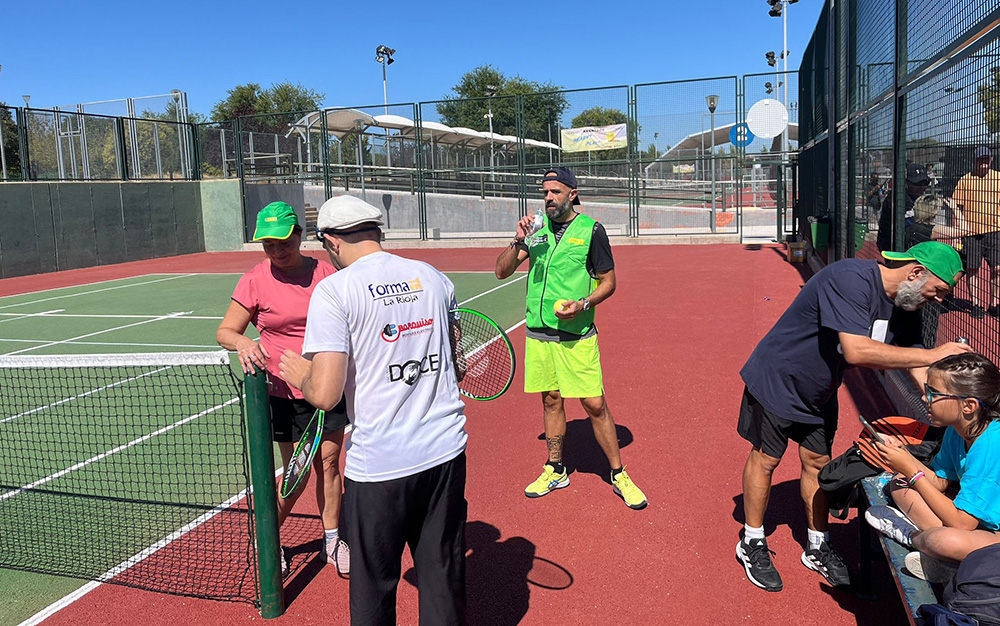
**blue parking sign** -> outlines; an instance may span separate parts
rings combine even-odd
[[[750,130],[746,123],[739,123],[734,125],[730,132],[730,140],[733,145],[738,147],[743,148],[750,144],[754,139],[754,135]]]

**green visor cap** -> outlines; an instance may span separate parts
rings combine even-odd
[[[961,258],[958,252],[952,246],[936,241],[926,241],[913,246],[904,252],[882,252],[883,257],[892,261],[916,261],[932,273],[952,287],[956,285],[961,274],[964,270]]]
[[[277,239],[282,240],[287,239],[298,224],[298,219],[294,209],[285,202],[278,201],[265,206],[258,214],[253,240],[258,241],[262,239]]]

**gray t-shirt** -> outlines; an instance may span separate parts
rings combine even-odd
[[[868,336],[875,340],[909,347],[920,343],[920,314],[897,308],[885,293],[878,264],[871,260],[845,259],[827,266],[807,282],[782,316],[758,344],[740,373],[750,392],[767,410],[778,416],[795,422],[818,424],[837,418],[837,393],[848,365],[843,356],[838,333]]]

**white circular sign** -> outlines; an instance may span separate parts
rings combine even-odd
[[[750,130],[756,137],[765,138],[772,138],[781,134],[787,127],[789,118],[787,109],[781,102],[775,99],[764,99],[755,103],[748,112],[746,122]]]

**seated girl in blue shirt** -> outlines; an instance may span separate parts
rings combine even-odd
[[[940,450],[929,468],[917,460],[894,438],[885,436],[885,444],[875,444],[885,461],[899,476],[890,488],[893,499],[908,520],[889,507],[872,507],[890,511],[877,511],[869,522],[904,545],[911,545],[928,556],[958,563],[974,550],[1000,542],[1000,465],[1000,379],[1000,369],[984,356],[972,352],[944,358],[929,367],[925,387],[925,400],[929,408],[929,418],[937,426],[948,426]]]

